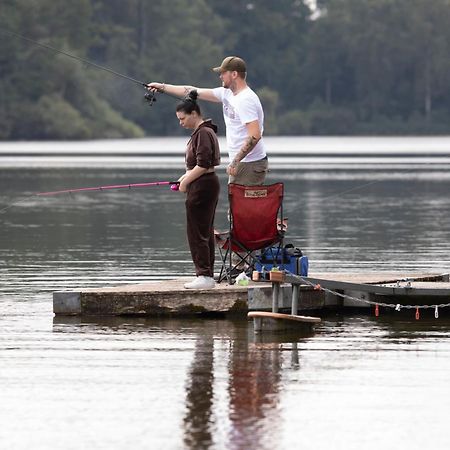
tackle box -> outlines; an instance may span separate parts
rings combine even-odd
[[[291,247],[280,248],[276,247],[270,247],[263,250],[261,254],[257,257],[258,261],[255,265],[255,269],[259,272],[270,271],[274,266],[279,268],[280,270],[284,270],[296,275],[308,276],[308,272],[309,262],[308,257],[303,255],[299,249]]]

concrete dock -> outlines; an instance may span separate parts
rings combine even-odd
[[[182,286],[188,279],[178,279],[97,289],[90,289],[68,292],[54,292],[53,297],[53,306],[55,315],[176,315],[206,313],[229,313],[247,310],[248,288],[235,285],[230,286],[225,283],[218,284],[216,288],[211,290],[188,290]]]
[[[154,316],[159,315],[237,314],[244,316],[250,311],[270,311],[272,307],[272,282],[252,282],[247,286],[229,285],[225,282],[217,285],[215,289],[207,290],[186,290],[183,286],[187,279],[177,279],[96,289],[81,289],[77,291],[62,291],[53,293],[53,311],[55,315],[117,316],[124,315]],[[307,278],[308,283],[299,285],[298,311],[319,311],[324,308],[333,307],[367,307],[366,303],[355,300],[376,299],[394,301],[404,305],[419,301],[432,303],[450,301],[450,283],[448,274],[413,273],[382,273],[316,273]],[[292,287],[287,276],[286,282],[280,287],[279,310],[290,310],[292,303]],[[347,299],[334,295],[333,292],[348,295]],[[319,289],[319,285],[327,290]]]

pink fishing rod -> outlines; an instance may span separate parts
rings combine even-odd
[[[117,189],[121,189],[142,188],[147,187],[168,185],[172,191],[178,191],[180,182],[176,181],[159,181],[155,182],[135,183],[130,184],[110,185],[105,186],[89,187],[69,189],[54,191],[36,193],[11,203],[0,210],[0,214],[7,210],[13,206],[24,202],[33,197],[39,196],[40,197],[46,196],[50,196],[62,194],[70,194],[79,192],[96,191],[101,191]]]
[[[158,182],[135,183],[131,184],[109,185],[105,186],[89,187],[70,189],[61,190],[57,191],[44,192],[33,194],[36,196],[48,196],[69,193],[69,194],[78,192],[95,191],[100,191],[116,189],[125,189],[149,187],[153,186],[170,185],[171,190],[175,191],[179,191],[179,182],[167,181],[156,181]]]

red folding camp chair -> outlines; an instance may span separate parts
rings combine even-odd
[[[216,242],[222,262],[222,267],[217,282],[227,279],[231,285],[235,277],[240,272],[239,267],[245,265],[248,271],[253,270],[257,261],[256,251],[277,246],[277,253],[282,251],[284,230],[282,205],[284,189],[283,182],[270,185],[252,186],[246,186],[235,184],[228,184],[228,190],[230,213],[230,224],[229,231],[224,233],[215,232]]]

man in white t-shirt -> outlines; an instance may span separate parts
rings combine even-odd
[[[222,86],[214,89],[198,88],[192,86],[172,85],[154,82],[148,84],[149,89],[184,98],[193,89],[197,89],[200,99],[213,102],[221,102],[223,106],[223,112],[226,129],[226,135],[229,158],[229,163],[227,170],[229,177],[229,182],[245,185],[258,185],[263,184],[268,168],[268,161],[262,136],[264,128],[264,115],[261,103],[257,95],[246,83],[246,64],[240,57],[230,56],[225,58],[220,66],[212,69],[220,74]]]

